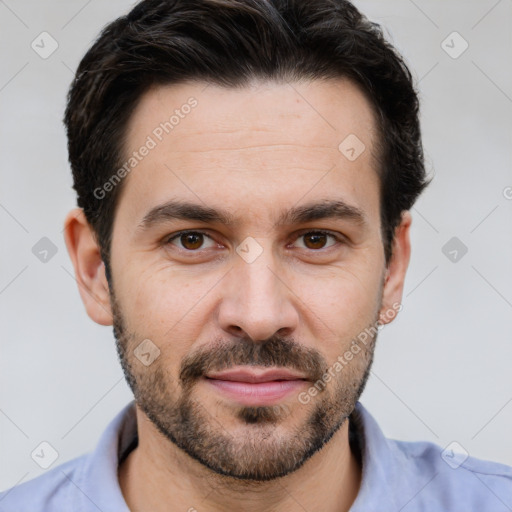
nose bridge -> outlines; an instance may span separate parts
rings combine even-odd
[[[254,340],[262,340],[266,339],[283,329],[293,329],[297,321],[297,314],[290,299],[290,289],[282,282],[277,269],[278,265],[270,245],[259,239],[260,250],[252,240],[245,247],[243,242],[236,250],[239,254],[229,275],[230,285],[226,287],[227,295],[223,296],[219,317],[223,330],[235,330],[239,336],[241,330]]]
[[[239,262],[238,266],[239,287],[241,298],[245,299],[244,303],[253,307],[259,306],[276,305],[275,303],[280,302],[279,297],[281,291],[275,269],[275,260],[271,253],[271,249],[267,249],[254,261],[249,263],[245,261]]]

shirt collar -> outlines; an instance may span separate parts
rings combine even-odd
[[[361,403],[357,402],[356,406],[350,417],[350,422],[356,433],[362,460],[362,476],[359,492],[349,512],[369,512],[387,510],[399,510],[399,506],[395,499],[394,486],[391,482],[395,481],[397,468],[396,454],[388,439],[384,435],[376,421]]]
[[[119,412],[107,427],[90,457],[86,458],[77,485],[82,492],[82,501],[81,512],[97,511],[99,509],[105,512],[130,512],[121,491],[118,478],[118,465],[138,443],[135,401],[131,401]],[[394,498],[392,482],[397,478],[397,461],[393,460],[394,451],[375,420],[359,401],[350,417],[350,440],[352,449],[358,450],[361,454],[362,472],[361,486],[358,495],[351,508],[350,512],[369,512],[373,510],[398,510],[398,505]]]
[[[82,512],[96,512],[100,510],[104,512],[130,512],[122,494],[118,478],[118,469],[119,461],[127,454],[127,450],[137,439],[137,425],[135,405],[135,401],[131,401],[117,414],[107,427],[100,439],[93,453],[86,460],[78,486],[82,492]]]

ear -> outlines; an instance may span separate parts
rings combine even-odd
[[[395,235],[392,248],[392,254],[386,270],[386,275],[383,290],[382,302],[379,323],[383,325],[391,322],[402,308],[401,303],[405,278],[410,258],[411,247],[410,246],[410,227],[412,222],[412,218],[409,211],[403,211],[401,221],[395,230]]]
[[[66,246],[74,267],[75,275],[82,301],[90,318],[98,324],[107,326],[113,324],[113,320],[110,302],[110,293],[105,273],[105,267],[100,255],[100,251],[93,231],[86,219],[82,208],[75,208],[67,214],[64,225],[64,235]]]

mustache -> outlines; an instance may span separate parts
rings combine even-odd
[[[298,371],[305,374],[310,381],[317,381],[322,377],[328,366],[323,356],[317,351],[311,348],[303,346],[291,340],[276,335],[262,342],[255,342],[247,338],[243,338],[233,342],[218,342],[208,347],[204,347],[185,357],[182,362],[179,377],[184,388],[189,387],[200,378],[213,371],[221,371],[239,365],[271,367],[278,366]]]

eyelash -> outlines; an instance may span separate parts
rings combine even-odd
[[[179,238],[184,235],[189,234],[200,234],[204,236],[213,240],[213,238],[205,232],[200,230],[185,230],[174,234],[164,239],[164,245],[171,244],[172,241]],[[342,244],[345,243],[345,239],[342,237],[332,232],[323,230],[310,230],[301,232],[297,235],[297,239],[309,234],[317,234],[326,235],[334,238],[337,242]],[[309,249],[312,251],[317,253],[333,248],[335,244],[326,248],[316,249]],[[199,253],[201,249],[192,250],[184,249],[177,247],[179,250],[184,251],[190,253]]]

